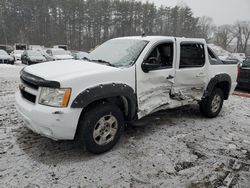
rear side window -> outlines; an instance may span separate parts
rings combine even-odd
[[[205,62],[205,53],[204,46],[203,44],[195,43],[183,43],[185,44],[181,44],[180,62],[180,68],[191,68],[200,67],[204,66]]]

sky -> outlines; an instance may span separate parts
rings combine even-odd
[[[248,21],[250,21],[250,0],[139,0],[143,2],[150,1],[148,2],[153,2],[158,6],[162,5],[166,6],[185,5],[189,6],[193,11],[195,16],[199,17],[202,16],[207,16],[211,17],[216,25],[231,24],[232,24],[239,20]]]

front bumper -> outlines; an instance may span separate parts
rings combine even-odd
[[[81,109],[64,108],[60,108],[50,107],[42,105],[32,103],[28,101],[22,97],[19,91],[15,95],[16,102],[16,106],[17,110],[24,120],[26,126],[34,132],[55,140],[73,140],[75,135],[79,118],[81,113]],[[54,113],[59,112],[61,113]]]

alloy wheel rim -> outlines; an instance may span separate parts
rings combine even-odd
[[[100,118],[95,125],[93,133],[93,137],[96,144],[101,145],[105,145],[109,143],[114,139],[118,129],[118,124],[117,120],[114,116],[110,114],[111,115],[106,115]]]
[[[214,111],[214,113],[218,111],[220,107],[221,103],[221,97],[219,95],[215,95],[213,99],[211,105],[211,109],[213,113]]]

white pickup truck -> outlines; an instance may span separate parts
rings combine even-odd
[[[224,65],[207,45],[204,39],[196,39],[159,36],[146,36],[142,37],[126,37],[118,38],[107,41],[91,52],[85,60],[71,60],[57,61],[34,65],[26,67],[21,71],[21,80],[20,89],[16,94],[16,106],[25,121],[27,127],[37,133],[56,140],[71,140],[77,137],[90,153],[102,153],[112,148],[118,141],[124,128],[125,122],[134,121],[157,111],[173,108],[195,103],[200,105],[200,112],[210,118],[218,115],[221,110],[223,103],[235,89],[237,82],[237,65]]]

